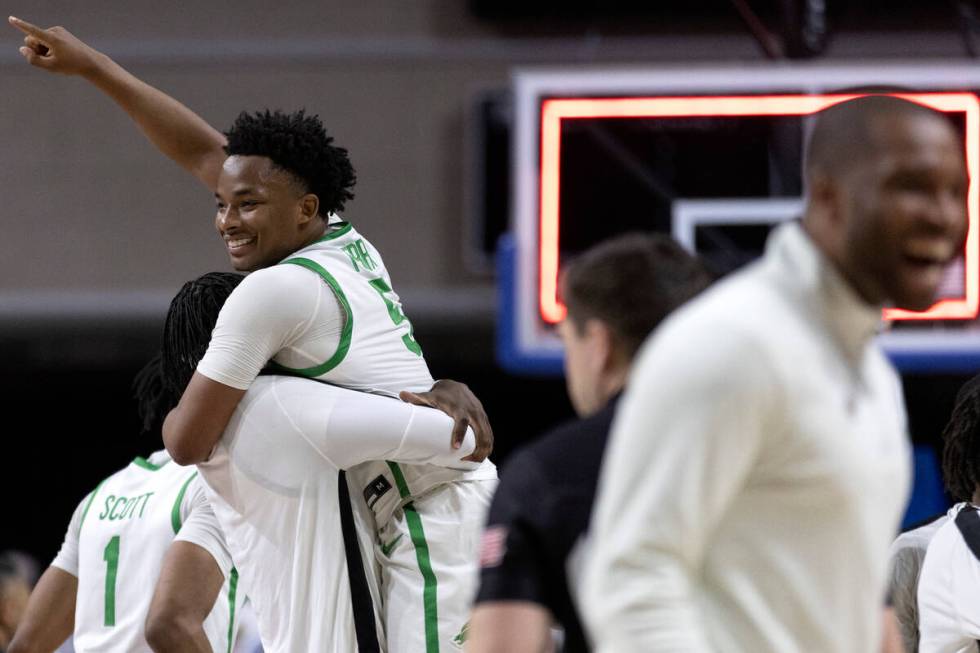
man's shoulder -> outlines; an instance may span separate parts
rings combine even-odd
[[[675,311],[654,331],[634,361],[634,367],[643,367],[657,361],[677,372],[696,369],[717,370],[741,367],[750,362],[757,363],[772,357],[766,353],[773,349],[783,336],[778,331],[782,318],[778,300],[758,275],[740,274],[721,281]]]
[[[716,282],[709,288],[677,310],[668,320],[676,322],[695,323],[707,319],[720,326],[747,327],[752,330],[765,329],[772,325],[771,315],[787,310],[787,303],[764,266],[764,261],[759,261]]]
[[[273,286],[280,288],[285,285],[305,282],[311,278],[311,272],[298,265],[293,265],[285,262],[257,270],[248,274],[233,292],[251,292],[257,289]]]
[[[168,487],[179,486],[193,478],[197,470],[194,465],[183,466],[176,464],[165,450],[159,450],[146,457],[137,457],[121,468],[106,476],[96,487],[93,492],[107,488],[134,487],[149,485],[160,487]]]
[[[946,512],[934,515],[929,518],[918,523],[905,530],[897,536],[892,545],[892,551],[894,552],[900,549],[913,548],[925,550],[929,542],[935,534],[949,519]]]
[[[943,514],[924,524],[901,533],[893,542],[889,550],[889,556],[893,577],[898,578],[911,572],[917,578],[931,541],[941,527],[945,525],[948,520],[947,516]]]
[[[972,549],[956,520],[960,515],[960,511],[955,509],[959,506],[955,506],[949,511],[947,520],[938,523],[938,527],[933,531],[926,545],[927,559],[931,559],[933,564],[944,561],[948,561],[950,555],[956,551],[957,555],[969,552],[968,558],[975,560],[980,564],[980,558],[972,554]],[[973,510],[971,518],[980,519],[980,515]]]
[[[315,302],[319,286],[316,275],[310,271],[296,265],[275,265],[251,273],[234,289],[226,302],[226,307],[233,307],[236,315],[253,315],[257,320],[262,316],[280,315],[284,316],[291,315],[298,310],[305,316],[311,302]]]
[[[533,474],[534,481],[524,481],[558,489],[563,486],[577,487],[581,481],[597,477],[602,455],[608,438],[615,407],[612,403],[595,414],[585,418],[569,420],[553,428],[513,453],[504,468],[504,476],[512,476],[516,473]]]

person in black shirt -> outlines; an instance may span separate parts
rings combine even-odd
[[[552,625],[564,628],[564,653],[588,650],[587,640],[572,600],[566,570],[575,544],[587,529],[604,449],[619,393],[625,385],[632,358],[646,337],[671,311],[706,287],[711,280],[701,265],[670,238],[660,235],[626,235],[603,243],[582,254],[567,267],[559,284],[568,315],[557,327],[565,346],[566,381],[571,402],[580,419],[561,426],[513,454],[505,466],[489,514],[481,549],[481,582],[469,630],[466,650],[470,653],[535,653],[552,649]]]

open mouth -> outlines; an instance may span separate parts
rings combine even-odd
[[[955,247],[943,242],[912,243],[902,251],[902,258],[909,265],[921,269],[944,268],[950,264],[956,255]]]
[[[904,254],[903,257],[906,263],[916,267],[921,267],[926,268],[935,266],[938,267],[944,267],[950,263],[950,258],[927,257]]]

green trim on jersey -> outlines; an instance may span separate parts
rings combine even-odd
[[[402,499],[410,499],[411,495],[403,474],[398,464],[387,460],[386,462],[394,478],[397,488]]]
[[[227,653],[232,653],[232,647],[234,639],[235,629],[235,614],[237,587],[239,576],[237,570],[234,566],[229,574],[229,591],[228,595],[229,607],[229,617],[228,638]]]
[[[106,478],[101,481],[97,486],[90,494],[88,498],[88,501],[83,511],[79,525],[79,531],[80,531],[89,510],[99,490],[108,479]]]
[[[103,553],[103,559],[106,563],[106,571],[104,593],[104,627],[115,627],[116,586],[121,539],[119,535],[115,535],[109,541]]]
[[[438,653],[439,647],[437,596],[437,580],[431,565],[428,545],[425,536],[420,516],[416,510],[413,503],[408,503],[404,508],[404,513],[406,517],[412,542],[415,546],[418,565],[424,580],[423,593],[423,599],[425,622],[426,653]]]
[[[332,240],[342,236],[348,233],[352,229],[352,225],[347,222],[343,221],[338,223],[334,223],[335,226],[344,225],[339,229],[329,232],[325,235],[316,241],[313,242],[317,243]]]
[[[437,585],[437,579],[432,568],[429,551],[420,515],[415,508],[413,503],[409,502],[403,508],[412,542],[415,547],[418,566],[424,581],[423,590],[424,622],[426,646],[425,653],[438,653],[439,649]],[[398,464],[390,461],[386,461],[392,473],[401,498],[405,499],[411,497],[405,478]]]
[[[180,510],[183,499],[187,489],[192,480],[197,476],[198,472],[195,471],[185,482],[181,488],[175,500],[171,514],[171,521],[174,532],[176,535],[178,533],[182,525],[181,512]]]
[[[156,471],[160,469],[170,461],[166,461],[158,466],[154,464],[142,457],[138,457],[133,460],[133,464],[150,471]]]
[[[338,282],[327,270],[313,260],[299,257],[285,260],[282,264],[293,264],[306,268],[319,275],[332,289],[346,315],[345,322],[337,349],[330,359],[320,365],[308,368],[296,369],[281,365],[273,361],[269,364],[273,369],[311,378],[319,377],[333,369],[343,361],[350,349],[353,329],[353,314],[349,303]]]

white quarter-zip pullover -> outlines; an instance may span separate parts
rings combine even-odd
[[[598,651],[605,653],[716,651],[755,653],[868,653],[876,649],[880,637],[888,548],[897,530],[909,487],[910,457],[899,378],[873,341],[881,308],[865,304],[822,255],[798,223],[777,228],[762,259],[720,283],[670,317],[641,350],[617,417],[603,468],[580,601]]]

